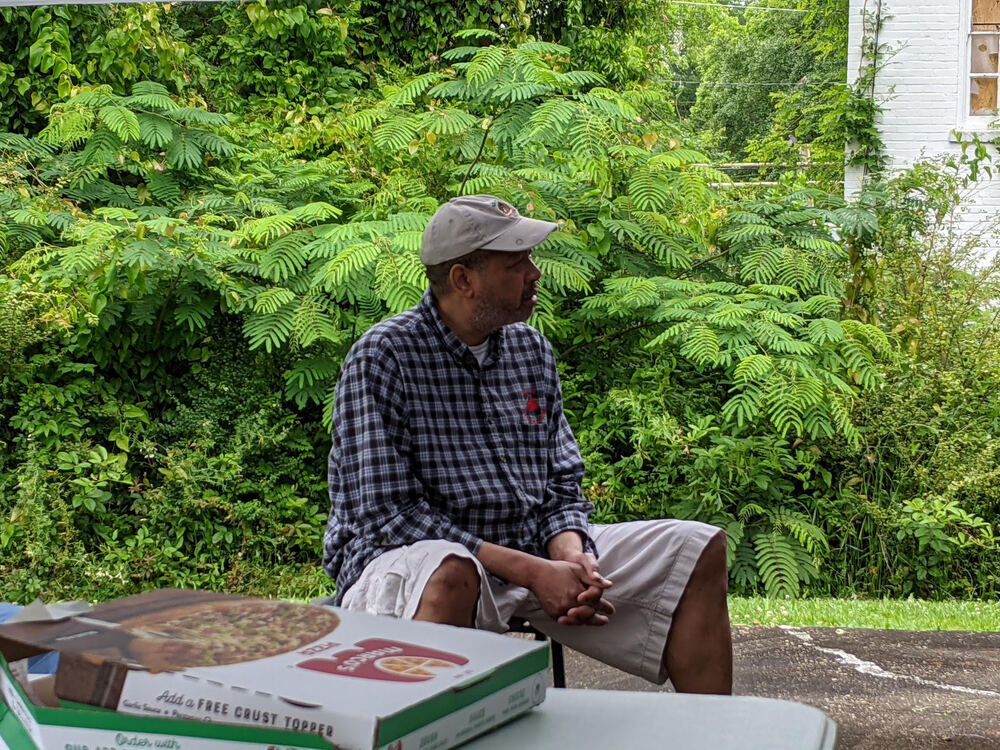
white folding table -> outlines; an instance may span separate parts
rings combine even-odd
[[[509,750],[513,748],[528,748],[542,750],[613,750],[633,748],[655,748],[665,750],[833,750],[837,744],[836,724],[818,709],[791,701],[745,696],[708,696],[684,694],[564,689],[549,689],[545,701],[538,707],[509,723],[464,745],[467,750]]]

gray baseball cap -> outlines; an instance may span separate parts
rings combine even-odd
[[[521,216],[514,206],[494,196],[488,195],[458,196],[439,207],[424,229],[421,246],[421,260],[424,265],[431,266],[458,258],[478,249],[517,252],[528,250],[539,244],[559,227],[556,223]]]

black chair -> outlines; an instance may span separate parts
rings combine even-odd
[[[562,644],[549,638],[552,658],[553,680],[553,688],[565,688],[565,672],[563,648]],[[547,639],[546,635],[533,627],[528,620],[514,617],[509,623],[509,632],[529,634],[533,636],[535,640],[542,641]]]

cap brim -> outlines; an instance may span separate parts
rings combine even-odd
[[[514,223],[487,243],[480,246],[481,249],[516,252],[527,250],[533,248],[541,243],[552,233],[558,229],[558,224],[522,216]]]

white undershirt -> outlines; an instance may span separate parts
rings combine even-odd
[[[482,365],[485,360],[488,353],[489,343],[489,337],[480,344],[473,346],[469,346],[470,350],[476,358],[479,364]]]

